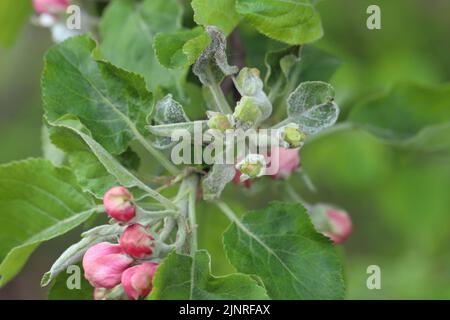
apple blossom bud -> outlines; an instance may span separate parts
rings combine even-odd
[[[121,186],[117,186],[112,188],[106,192],[103,198],[103,202],[105,210],[109,216],[117,220],[122,222],[126,222],[130,220],[135,217],[135,207],[132,202],[133,200],[133,196],[125,187]]]
[[[107,242],[101,242],[88,249],[83,258],[83,267],[86,279],[90,282],[92,286],[110,289],[120,283],[122,272],[132,264],[133,260],[130,256],[125,255],[121,247]]]
[[[289,149],[281,147],[277,147],[275,151],[271,153],[271,168],[268,169],[268,174],[272,175],[276,179],[280,179],[287,178],[299,167],[300,163],[299,149]]]
[[[303,145],[304,142],[306,138],[306,134],[302,131],[300,130],[298,125],[294,123],[293,123],[281,128],[280,133],[281,143],[283,147],[290,148],[297,148]]]
[[[250,68],[244,67],[239,73],[235,80],[235,84],[237,88],[242,96],[253,96],[263,89],[263,83],[260,77],[260,71],[256,68]]]
[[[143,263],[132,267],[127,269],[122,275],[121,281],[124,289],[129,298],[135,300],[140,297],[144,297],[148,295],[152,288],[152,282],[154,274],[158,266],[158,263],[148,262]]]
[[[70,0],[33,0],[33,5],[36,12],[41,14],[43,13],[54,14],[64,12],[66,9],[70,4]]]
[[[241,161],[236,165],[236,169],[240,171],[241,174],[240,179],[241,182],[246,181],[247,179],[260,177],[265,174],[266,162],[264,155],[254,154],[249,154]]]
[[[151,255],[153,251],[152,247],[152,243],[153,237],[147,233],[145,229],[142,225],[138,224],[132,224],[127,227],[121,237],[119,241],[120,245],[124,252],[133,257],[137,259],[141,259],[148,255]]]
[[[321,204],[322,205],[315,205],[311,211],[311,219],[315,226],[318,231],[323,233],[323,234],[331,239],[334,243],[338,244],[344,242],[350,235],[352,231],[352,223],[351,219],[349,215],[346,211],[335,208],[331,206]]]
[[[228,116],[218,112],[214,112],[208,111],[207,113],[208,119],[209,117],[208,123],[208,127],[212,129],[216,129],[220,131],[220,132],[224,132],[228,129],[231,129],[233,126],[232,119]]]
[[[236,106],[235,110],[233,115],[239,126],[245,128],[249,128],[256,124],[261,116],[261,111],[255,98],[246,96],[243,96]]]

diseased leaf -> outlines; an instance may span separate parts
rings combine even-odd
[[[147,133],[145,129],[146,119],[152,108],[152,95],[146,88],[144,80],[140,76],[125,71],[116,67],[105,61],[96,61],[92,56],[92,52],[96,47],[95,42],[87,36],[80,36],[71,38],[49,50],[45,59],[45,67],[42,80],[42,87],[45,116],[50,124],[66,114],[76,115],[80,120],[90,131],[93,137],[109,151],[114,154],[119,154],[125,151],[128,147],[129,142]]]
[[[168,68],[178,68],[187,66],[193,64],[209,44],[211,40],[208,34],[200,27],[189,30],[183,30],[172,33],[158,33],[154,39],[154,47],[156,56],[159,62],[164,66]]]
[[[216,26],[227,36],[236,26],[241,18],[235,9],[235,0],[193,0],[191,4],[194,11],[194,19],[196,23],[200,25],[207,26],[211,25]]]
[[[198,59],[193,67],[193,71],[204,85],[214,85],[221,82],[225,76],[233,74],[238,72],[238,68],[235,66],[230,66],[228,63],[226,53],[226,40],[224,34],[218,29],[216,27],[208,26],[206,30],[212,39],[210,44],[204,51]]]
[[[72,173],[65,168],[56,168],[47,160],[31,159],[0,166],[0,257],[2,261],[0,265],[0,286],[5,285],[23,267],[31,253],[43,242],[64,234],[88,219],[97,209],[91,197],[85,194],[77,184],[76,180]]]
[[[279,41],[294,45],[309,43],[317,40],[322,37],[323,33],[320,17],[316,10],[309,0],[292,0],[288,1],[282,0],[236,0],[236,11],[243,16],[260,32],[269,37]]]
[[[224,245],[227,255],[231,262],[238,271],[249,274],[256,274],[261,278],[267,290],[269,297],[273,299],[342,299],[344,295],[344,289],[342,275],[342,269],[331,241],[324,236],[316,232],[304,207],[299,204],[291,204],[276,202],[270,204],[267,208],[247,213],[241,221],[235,220],[224,234]]]
[[[158,0],[146,0],[139,2],[132,0],[117,0],[110,3],[104,13],[100,25],[100,32],[102,40],[100,47],[103,56],[114,64],[127,70],[143,75],[149,89],[154,92],[158,86],[172,89],[176,87],[176,83],[182,80],[186,72],[184,69],[168,70],[157,61],[153,48],[154,37],[158,32],[173,33],[180,29],[182,12],[181,7],[176,1]]]
[[[184,255],[179,255],[174,252],[165,258],[163,262],[158,268],[153,281],[153,289],[148,299],[157,300],[219,300],[228,299],[232,300],[247,299],[267,299],[266,293],[263,287],[259,286],[255,280],[248,275],[238,273],[220,277],[213,276],[210,272],[210,257],[207,251],[203,250],[198,250],[193,257]]]
[[[231,182],[236,172],[234,165],[230,164],[217,164],[219,163],[213,165],[207,176],[202,180],[203,199],[208,201],[213,200],[219,198],[223,190],[228,183]]]
[[[302,130],[308,134],[314,134],[321,130],[334,124],[338,118],[339,112],[338,106],[334,102],[334,90],[330,84],[318,81],[311,81],[301,83],[294,92],[291,93],[287,101],[288,107],[287,112],[289,118],[283,122],[293,122],[299,125]]]
[[[440,150],[450,147],[450,141],[449,136],[450,128],[450,85],[426,86],[408,83],[403,83],[392,87],[389,91],[367,100],[356,106],[349,115],[349,121],[367,130],[378,137],[394,143],[425,150]]]
[[[90,133],[81,123],[76,117],[68,115],[54,122],[53,126],[69,130],[78,135],[90,149],[92,153],[96,156],[99,162],[103,165],[107,172],[113,176],[119,183],[119,184],[129,188],[134,187],[138,188],[146,193],[146,195],[151,197],[170,208],[174,209],[178,209],[171,201],[149,187],[124,167],[109,153],[97,142],[93,138]]]

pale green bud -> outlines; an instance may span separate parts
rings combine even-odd
[[[244,96],[238,103],[235,110],[233,115],[236,120],[242,125],[248,127],[253,126],[259,119],[261,115],[260,109],[255,99],[251,97]]]
[[[236,169],[241,172],[240,181],[244,181],[251,178],[256,178],[261,176],[265,174],[266,168],[266,164],[265,157],[261,155],[257,154],[250,154],[245,157],[245,159],[240,162],[236,165]]]
[[[231,129],[233,126],[232,119],[230,119],[231,117],[218,112],[209,112],[211,111],[207,112],[207,115],[209,119],[207,123],[209,128],[219,130],[220,132],[224,132],[228,129]]]
[[[244,67],[239,73],[235,80],[235,84],[238,90],[242,96],[252,96],[256,95],[260,91],[261,91],[263,87],[263,83],[260,77],[260,71],[255,68],[250,68]]]
[[[303,131],[299,129],[298,125],[294,124],[290,124],[281,129],[281,135],[282,145],[285,147],[292,148],[296,148],[301,146],[304,142],[307,136]]]

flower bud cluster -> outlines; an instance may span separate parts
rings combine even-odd
[[[137,223],[132,223],[132,219],[136,216],[136,207],[133,202],[134,200],[133,196],[125,187],[120,186],[112,188],[105,193],[103,200],[104,208],[107,214],[117,222],[126,226],[119,240],[119,244],[114,244],[107,242],[102,242],[95,245],[88,249],[83,258],[83,268],[85,273],[85,277],[95,289],[94,294],[94,299],[105,299],[111,296],[118,286],[123,290],[130,299],[137,299],[140,297],[144,297],[149,294],[152,288],[152,280],[158,265],[157,263],[149,261],[154,250],[153,240],[154,239],[145,226]]]

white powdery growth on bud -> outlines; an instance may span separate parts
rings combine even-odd
[[[234,120],[232,116],[230,115],[226,115],[219,112],[209,111],[207,111],[208,122],[207,123],[209,128],[212,129],[218,130],[223,133],[224,132],[228,129],[232,129],[234,126]]]
[[[152,246],[154,238],[148,234],[146,230],[142,225],[138,224],[132,224],[127,227],[124,232],[120,238],[119,242],[122,249],[129,255],[135,258],[140,259],[152,254],[153,250]]]
[[[85,274],[85,278],[90,282],[92,286],[110,289],[120,283],[122,274],[132,263],[133,259],[125,254],[120,246],[106,242],[102,242],[90,248],[85,254],[83,258],[83,267]]]
[[[130,268],[125,271],[122,275],[121,282],[126,293],[129,298],[135,300],[141,297],[145,297],[151,292],[152,288],[152,280],[158,266],[158,263],[145,262],[141,264]]]
[[[264,156],[259,154],[249,154],[241,161],[236,165],[236,169],[241,172],[240,181],[242,182],[248,179],[255,178],[259,177],[265,174],[266,170],[266,160]]]
[[[307,135],[301,130],[298,124],[294,123],[289,123],[289,124],[279,129],[279,133],[280,145],[285,148],[297,148],[301,147],[306,139]]]
[[[352,231],[352,223],[351,219],[349,215],[346,211],[327,205],[322,204],[318,204],[313,207],[311,211],[311,219],[315,226],[318,231],[323,233],[323,234],[331,239],[334,243],[338,244],[344,242],[350,235]]]
[[[103,202],[106,213],[111,217],[119,221],[123,222],[127,222],[135,217],[135,207],[133,203],[133,196],[125,187],[121,186],[117,186],[112,188],[106,192],[103,198]]]

